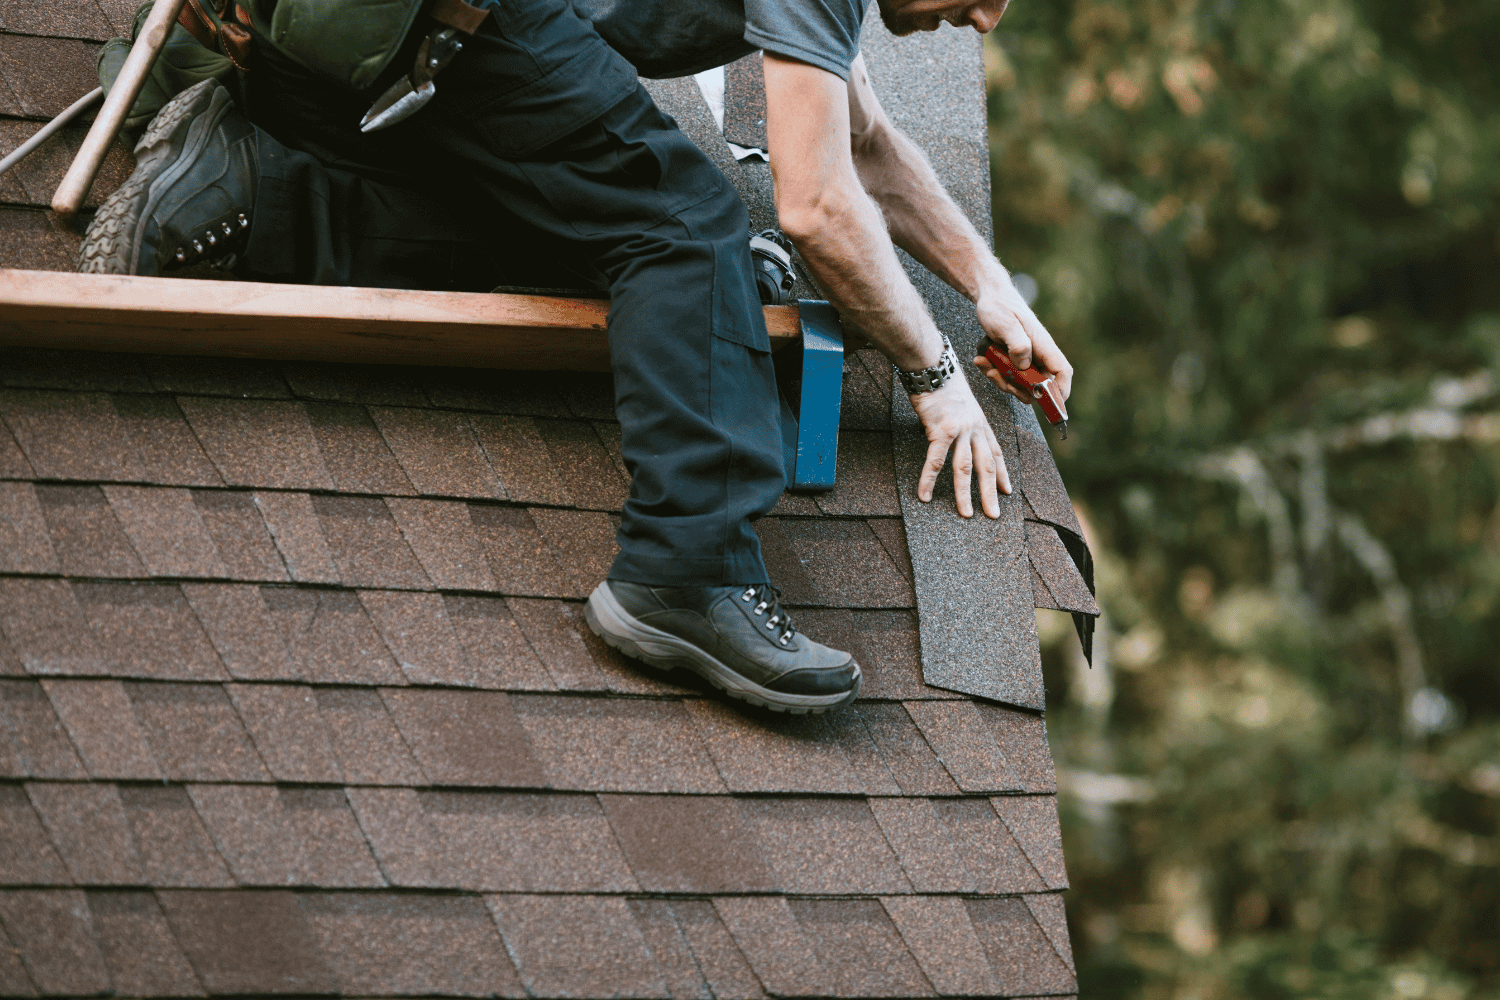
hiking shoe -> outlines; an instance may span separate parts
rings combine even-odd
[[[135,147],[137,166],[128,179],[99,208],[87,232],[79,257],[78,271],[93,273],[153,275],[206,260],[232,267],[234,255],[247,244],[258,173],[256,129],[235,107],[228,91],[213,78],[194,85],[163,106]]]
[[[584,612],[590,627],[610,645],[632,657],[663,669],[685,666],[732,696],[768,709],[796,714],[819,713],[854,702],[861,685],[861,669],[849,654],[826,647],[797,632],[779,602],[779,591],[768,585],[720,587],[657,587],[606,579],[592,594]]]

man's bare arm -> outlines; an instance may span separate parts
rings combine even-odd
[[[1071,390],[1072,368],[1048,332],[1016,290],[1008,274],[944,188],[923,152],[889,121],[874,92],[862,56],[855,59],[848,84],[852,159],[863,187],[879,205],[893,241],[974,303],[981,326],[991,338],[1005,344],[1015,365],[1023,368],[1033,363],[1054,374],[1065,399]],[[1029,404],[1033,400],[1023,391],[1002,381],[985,361],[979,365],[995,383]]]
[[[942,353],[941,334],[898,261],[880,209],[865,190],[850,153],[850,100],[845,83],[833,74],[801,62],[767,53],[765,57],[768,141],[780,224],[795,243],[819,283],[845,318],[867,336],[900,368],[915,369],[936,365]],[[962,516],[973,516],[970,482],[976,471],[984,512],[993,518],[1000,515],[996,490],[1009,493],[1011,487],[997,440],[965,379],[956,377],[936,392],[910,397],[930,440],[927,461],[918,484],[918,497],[927,501],[951,447],[957,505]]]

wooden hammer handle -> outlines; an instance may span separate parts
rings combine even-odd
[[[153,8],[135,41],[128,57],[73,162],[54,195],[51,208],[60,215],[72,216],[80,209],[109,149],[146,81],[150,71],[161,52],[186,0],[155,0]]]

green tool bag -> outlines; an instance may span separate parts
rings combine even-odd
[[[179,23],[174,23],[162,53],[154,65],[140,94],[127,115],[125,129],[143,128],[168,101],[187,88],[211,76],[226,80],[235,67],[227,56],[206,47]],[[97,69],[101,87],[108,93],[116,80],[131,50],[132,45],[154,4],[148,1],[136,11],[130,39],[115,38],[105,43],[97,57]]]
[[[283,53],[323,77],[356,91],[369,88],[394,57],[424,4],[422,0],[277,0],[267,26],[259,1],[251,0],[250,6],[255,25]]]

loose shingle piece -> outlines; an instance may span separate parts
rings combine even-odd
[[[664,671],[622,657],[588,628],[584,601],[612,566],[630,483],[611,376],[89,352],[10,346],[0,302],[0,996],[278,996],[760,1000],[776,997],[1067,997],[1078,992],[1062,895],[1068,884],[1042,696],[1034,607],[1097,615],[1088,550],[1035,415],[976,381],[1017,487],[998,520],[957,518],[949,473],[928,505],[912,496],[926,442],[884,356],[867,347],[845,357],[837,481],[827,494],[787,494],[754,529],[799,631],[856,656],[864,675],[860,701],[828,716],[785,716],[747,708],[683,669]],[[981,45],[951,30],[895,41],[872,16],[862,42],[874,86],[983,234],[989,226]],[[0,152],[11,149],[92,83],[97,44],[128,27],[137,0],[0,1]],[[728,115],[718,124],[693,77],[650,82],[650,93],[739,188],[757,228],[776,223],[769,166],[734,162],[729,144],[766,143],[763,58],[756,53],[726,71]],[[0,183],[0,264],[71,270],[80,238],[42,211],[84,133],[80,126],[51,141]],[[965,355],[978,334],[971,303],[914,268],[935,320]],[[91,197],[106,198],[133,168],[124,140],[112,150]]]

